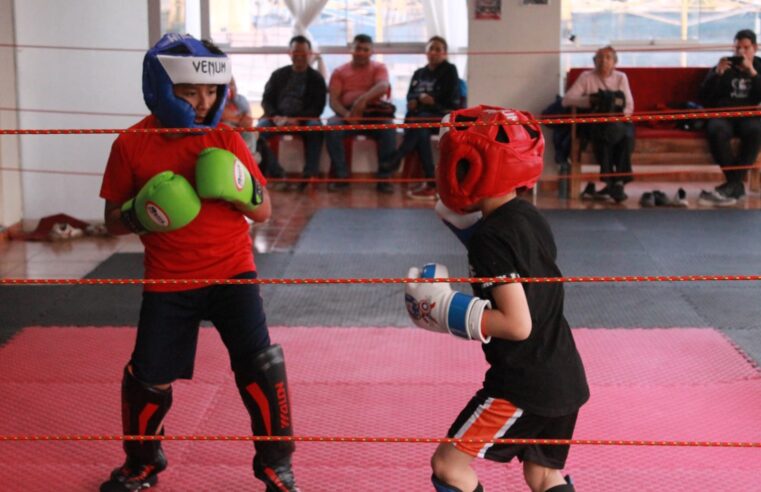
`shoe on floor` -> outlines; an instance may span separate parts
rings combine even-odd
[[[394,187],[391,183],[385,182],[379,182],[376,186],[377,191],[384,194],[393,194],[394,192]]]
[[[671,202],[667,195],[663,192],[659,190],[655,190],[653,193],[654,202],[655,206],[663,207],[664,206],[671,206]]]
[[[55,223],[52,227],[49,233],[50,240],[55,241],[60,241],[73,239],[81,237],[84,235],[84,231],[65,222]]]
[[[624,191],[624,186],[621,184],[613,184],[608,187],[609,189],[608,195],[617,203],[621,203],[629,198]]]
[[[581,200],[589,200],[594,199],[596,194],[595,187],[594,183],[590,182],[588,182],[585,187],[580,196]]]
[[[698,199],[698,204],[704,206],[726,207],[735,205],[738,201],[734,198],[725,196],[717,190],[709,191],[702,190]]]
[[[606,201],[612,198],[611,195],[612,185],[607,185],[593,194],[593,199],[597,201]]]
[[[435,186],[425,183],[424,183],[419,186],[407,192],[407,196],[412,199],[421,200],[429,200],[434,201],[438,198],[437,192]]]
[[[159,461],[152,465],[134,465],[127,462],[122,466],[113,470],[109,479],[100,486],[100,492],[128,492],[137,491],[149,488],[156,485],[158,481],[158,473],[167,468],[167,462],[162,453]]]
[[[639,202],[640,206],[646,208],[650,208],[655,206],[655,202],[654,197],[652,192],[645,192],[641,197]]]
[[[743,198],[746,194],[744,185],[742,181],[733,181],[731,182],[727,182],[720,185],[715,188],[715,191],[717,191],[723,195],[730,198],[739,199]]]
[[[671,202],[671,205],[675,207],[688,207],[688,202],[686,192],[683,188],[679,188]]]

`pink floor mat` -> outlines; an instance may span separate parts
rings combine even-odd
[[[285,347],[297,434],[320,436],[441,436],[482,380],[485,365],[479,345],[412,329],[380,328],[272,328],[272,339]],[[761,374],[719,333],[711,329],[574,330],[587,370],[593,397],[582,410],[575,438],[582,439],[761,441]],[[134,328],[27,328],[0,349],[0,434],[119,434],[119,379],[133,342]],[[761,490],[761,449],[589,446],[573,447],[567,467],[579,490],[596,491],[617,490]],[[303,491],[430,490],[428,460],[436,444],[298,443],[294,462],[299,483]],[[122,459],[119,442],[0,442],[0,481],[3,491],[93,490]],[[194,381],[175,384],[175,404],[166,422],[167,434],[243,435],[248,432],[247,417],[237,395],[224,349],[214,330],[202,330]],[[169,442],[164,445],[171,467],[163,473],[157,491],[263,490],[251,475],[252,444],[243,442]],[[479,461],[475,466],[487,491],[525,490],[519,464],[501,465]]]

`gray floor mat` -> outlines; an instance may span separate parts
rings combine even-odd
[[[558,262],[565,276],[749,274],[761,274],[761,212],[740,210],[717,211],[673,210],[601,211],[563,211],[544,211],[555,233],[559,252]],[[311,219],[292,253],[260,254],[255,258],[261,278],[341,278],[405,277],[409,267],[436,260],[449,266],[451,276],[468,276],[465,249],[430,209],[322,209]],[[758,360],[761,356],[761,324],[756,306],[761,295],[761,282],[684,282],[672,283],[567,284],[566,315],[572,326],[600,327],[719,327]],[[269,324],[290,326],[410,326],[403,304],[402,285],[367,285],[267,286],[261,287]],[[133,325],[137,319],[141,286],[116,286],[36,287],[0,287],[0,343],[24,325]],[[87,276],[91,278],[138,278],[142,276],[142,254],[115,254]],[[467,292],[467,285],[453,286]]]
[[[404,252],[408,253],[425,252],[430,254],[447,253],[465,254],[465,249],[430,209],[322,209],[315,215],[305,229],[295,249],[295,254],[308,253],[344,253],[372,254]]]
[[[616,328],[623,327],[707,327],[712,325],[706,321],[690,302],[674,284],[648,284],[621,283],[617,284],[570,284],[566,286],[566,316],[571,326],[576,327]]]

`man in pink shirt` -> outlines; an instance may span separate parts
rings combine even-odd
[[[329,104],[336,114],[328,120],[328,125],[341,125],[355,123],[384,123],[388,121],[374,119],[368,122],[361,119],[374,111],[373,107],[390,93],[390,86],[387,68],[383,63],[372,61],[373,43],[371,36],[359,33],[352,42],[352,61],[336,68],[331,76],[329,84]],[[377,141],[378,160],[379,164],[377,178],[388,179],[395,170],[393,159],[396,136],[394,129],[363,131],[346,131],[342,130],[326,132],[325,136],[327,149],[331,159],[331,175],[340,179],[349,177],[343,143],[344,137],[353,133],[365,133]],[[337,182],[328,184],[328,191],[336,191],[348,188],[349,182]],[[378,190],[384,193],[393,193],[393,186],[385,181],[377,184]],[[389,121],[393,118],[393,114],[389,114]]]

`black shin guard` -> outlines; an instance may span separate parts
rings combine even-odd
[[[122,415],[123,431],[125,435],[164,435],[163,421],[172,404],[172,392],[171,387],[165,391],[154,388],[139,381],[132,375],[128,368],[125,367],[122,384]],[[124,441],[123,446],[128,458],[128,462],[145,465],[160,464],[165,468],[166,462],[161,447],[161,441]]]
[[[236,383],[244,403],[251,417],[251,427],[254,435],[287,436],[293,435],[290,404],[283,351],[279,345],[272,345],[258,353],[242,367],[235,367]],[[256,453],[253,461],[254,475],[265,483],[268,491],[297,491],[291,465],[291,456],[295,449],[294,442],[255,442]]]

